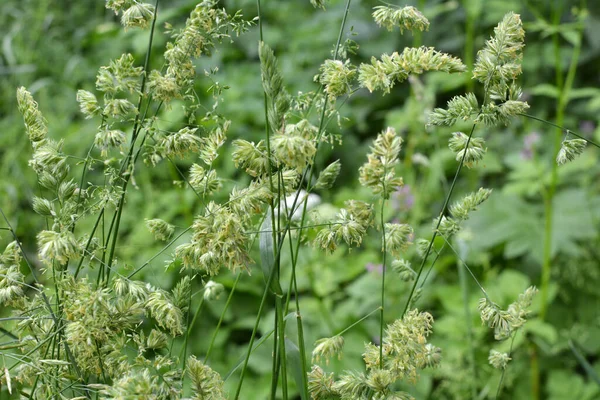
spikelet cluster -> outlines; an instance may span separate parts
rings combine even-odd
[[[237,139],[232,142],[233,147],[232,158],[236,167],[244,169],[246,173],[254,177],[262,176],[267,173],[269,166],[269,159],[264,142],[262,140],[257,143],[251,142],[241,139]]]
[[[391,265],[392,269],[400,278],[402,280],[406,282],[412,281],[416,278],[417,274],[412,267],[410,261],[403,259],[396,259],[398,260],[393,260]]]
[[[376,23],[381,27],[385,27],[388,31],[392,31],[395,27],[399,27],[401,34],[404,30],[415,31],[413,30],[426,31],[429,27],[429,22],[423,14],[413,6],[406,6],[402,8],[399,8],[387,6],[378,6],[373,9],[375,10],[372,15]]]
[[[480,299],[478,308],[479,308],[482,323],[493,329],[496,340],[504,340],[510,337],[512,333],[521,327],[525,323],[528,312],[527,308],[530,306],[533,299],[538,290],[533,285],[525,290],[525,292],[519,295],[518,299],[514,302],[505,310],[504,310],[487,298]]]
[[[403,185],[403,178],[396,176],[395,168],[399,162],[398,158],[401,149],[402,139],[398,136],[393,128],[388,127],[385,131],[379,134],[371,147],[371,153],[368,154],[368,161],[359,169],[359,178],[361,185],[370,188],[374,194],[380,194],[384,199],[388,199],[393,192]]]
[[[57,220],[53,227],[56,232],[64,230],[66,224],[70,223],[73,212],[74,202],[70,201],[77,186],[67,178],[70,170],[66,157],[62,152],[62,141],[57,142],[47,137],[48,131],[45,118],[39,110],[38,105],[31,95],[24,87],[19,87],[17,91],[18,108],[23,117],[26,132],[33,149],[33,155],[29,163],[38,176],[39,182],[42,187],[49,190],[58,199],[39,201],[39,210],[44,210],[48,215]],[[60,200],[62,206],[57,209],[53,204],[56,200]]]
[[[561,146],[556,159],[557,164],[562,165],[573,160],[581,154],[586,147],[587,143],[584,139],[564,139]]]
[[[334,184],[341,170],[341,164],[338,159],[330,164],[320,173],[316,183],[313,188],[319,190],[326,189],[330,189]]]
[[[156,240],[164,241],[169,240],[172,236],[175,230],[174,226],[161,219],[146,219],[145,222],[147,228],[154,236]]]
[[[248,254],[250,237],[245,233],[244,220],[229,207],[210,202],[206,207],[204,214],[196,217],[193,226],[193,234],[191,242],[178,246],[175,251],[176,257],[182,260],[184,267],[202,271],[210,275],[218,274],[222,265],[235,272],[241,269],[248,270],[251,260]]]
[[[459,59],[437,51],[431,47],[421,47],[417,48],[405,48],[401,54],[395,52],[391,55],[383,54],[380,61],[373,57],[370,64],[360,64],[358,80],[362,87],[366,87],[370,91],[381,90],[385,93],[389,93],[396,83],[404,82],[411,74],[421,74],[427,71],[441,71],[450,73],[463,72],[466,70],[466,66]]]
[[[450,206],[450,216],[443,216],[436,230],[447,240],[459,231],[461,223],[469,218],[470,213],[476,210],[478,206],[488,199],[491,194],[492,190],[483,188],[481,188],[476,192],[472,193]],[[425,247],[428,246],[428,241],[424,241],[421,246]],[[439,220],[435,219],[433,228],[435,229]]]
[[[355,77],[356,73],[356,68],[347,60],[343,62],[339,60],[327,60],[320,66],[319,75],[315,76],[315,80],[324,86],[327,94],[332,102],[338,97],[348,94],[351,90],[351,84]]]
[[[418,378],[419,370],[438,365],[441,360],[441,350],[427,342],[427,338],[432,331],[433,319],[429,313],[419,311],[415,309],[406,313],[402,320],[398,320],[387,326],[383,343],[383,368],[380,368],[380,348],[372,343],[367,344],[363,357],[366,365],[366,372],[344,371],[336,381],[333,374],[327,374],[319,366],[314,366],[309,374],[309,391],[313,399],[323,400],[332,398],[351,399],[413,399],[410,395],[404,392],[400,392],[395,389],[395,383],[400,380],[404,380],[414,383]],[[327,347],[330,351],[334,346],[330,337],[319,342],[320,347]]]
[[[413,230],[411,226],[406,224],[392,223],[386,223],[384,227],[385,241],[386,246],[385,250],[389,251],[393,255],[398,255],[405,251],[412,242]]]
[[[335,384],[333,373],[325,373],[322,368],[317,365],[313,365],[312,369],[308,374],[308,389],[312,399],[317,400],[323,400],[337,397],[337,392],[333,385]]]
[[[114,400],[135,398],[140,399],[153,399],[180,398],[182,393],[181,374],[174,366],[174,362],[166,357],[159,356],[152,362],[148,362],[147,365],[139,366],[116,378],[111,385],[98,385],[103,388],[100,392],[103,399]]]
[[[394,380],[405,379],[415,383],[418,376],[418,370],[438,364],[441,359],[439,349],[427,346],[427,338],[432,331],[433,318],[428,312],[420,312],[415,309],[406,313],[402,320],[397,320],[386,328],[383,344],[383,362],[384,368],[392,372]],[[379,347],[369,343],[363,356],[368,369],[376,371],[379,367]]]
[[[473,77],[484,86],[485,99],[480,106],[474,94],[469,93],[464,96],[456,96],[448,102],[446,109],[437,108],[430,114],[428,124],[433,125],[444,125],[451,126],[459,120],[471,120],[476,123],[482,123],[488,126],[508,125],[512,117],[522,114],[530,107],[527,103],[520,100],[522,93],[521,88],[517,85],[516,80],[521,73],[522,50],[524,46],[524,32],[519,15],[512,13],[505,14],[503,19],[494,30],[494,34],[486,43],[483,49],[478,52],[477,58],[473,71]]]
[[[106,8],[113,10],[117,14],[122,13],[121,18],[121,22],[125,29],[133,27],[138,27],[143,29],[148,27],[154,16],[155,10],[154,6],[151,4],[140,2],[136,0],[106,0]]]
[[[337,249],[341,241],[345,242],[349,246],[360,246],[369,226],[372,224],[373,216],[373,205],[363,202],[351,200],[346,203],[346,208],[342,209],[330,223],[325,227],[318,231],[317,235],[314,240],[314,245],[329,253],[331,253]]]
[[[302,120],[295,124],[287,124],[283,132],[277,133],[271,137],[271,147],[273,154],[273,158],[277,165],[281,165],[299,172],[311,164],[316,153],[316,138],[317,130],[308,120]]]
[[[502,95],[504,96],[510,85],[522,72],[521,68],[522,50],[524,46],[525,31],[523,29],[520,15],[510,12],[505,15],[503,19],[494,29],[494,34],[486,43],[483,49],[478,52],[476,61],[473,72],[473,78],[477,80],[485,86],[489,90],[491,95]]]
[[[462,132],[454,132],[449,141],[448,146],[455,154],[456,161],[461,162],[466,166],[470,168],[482,159],[487,149],[484,147],[485,143],[484,139],[475,137],[470,138]]]
[[[506,367],[511,359],[511,357],[506,353],[501,352],[492,349],[489,354],[488,359],[489,364],[493,366],[494,368],[499,369],[506,369]]]
[[[203,296],[205,301],[212,301],[218,299],[220,296],[224,291],[224,286],[221,284],[210,280],[206,284],[205,283]]]
[[[46,138],[48,130],[46,121],[45,119],[39,110],[37,102],[33,98],[31,94],[23,87],[17,88],[17,99],[18,109],[23,117],[27,135],[30,141],[34,143],[41,141]]]
[[[220,375],[195,357],[192,356],[187,359],[187,372],[192,382],[193,395],[192,399],[199,400],[224,400],[225,398],[224,383]]]
[[[79,257],[79,245],[73,233],[69,231],[60,232],[44,230],[38,233],[37,238],[40,258],[46,265],[51,266],[55,260],[61,265],[66,264],[70,259]]]
[[[126,364],[126,358],[118,352],[110,357],[105,357],[102,366],[98,357],[99,353],[107,356],[116,350],[112,347],[117,343],[122,343],[128,333],[142,321],[145,314],[143,303],[131,296],[119,296],[112,293],[110,289],[96,287],[85,279],[77,280],[64,281],[63,297],[62,301],[66,323],[65,337],[82,371],[97,374],[103,369],[112,376],[122,372]]]
[[[344,346],[344,339],[342,335],[337,335],[329,338],[324,338],[320,339],[315,342],[315,346],[312,353],[312,363],[318,363],[323,358],[328,365],[330,359],[334,356],[341,358],[343,346]]]
[[[16,242],[11,242],[0,257],[0,305],[5,306],[16,306],[19,301],[23,300],[24,294],[23,286],[25,277],[20,271],[19,264],[20,264],[21,256]]]

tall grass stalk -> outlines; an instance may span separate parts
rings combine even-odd
[[[449,189],[446,195],[437,220],[433,233],[421,262],[415,279],[410,291],[403,311],[402,316],[406,314],[411,303],[411,301],[428,258],[432,250],[434,242],[438,235],[438,231],[445,213],[447,209],[459,175],[461,171],[468,151],[465,151],[460,161]],[[469,133],[465,148],[465,150],[468,150],[470,145],[473,134],[475,130],[476,124],[473,125]],[[433,268],[433,264],[432,266],[429,268]]]
[[[549,288],[551,276],[551,269],[553,254],[553,245],[552,240],[554,228],[553,224],[554,202],[558,181],[558,163],[554,162],[562,146],[563,134],[563,129],[556,129],[553,138],[553,143],[550,184],[544,194],[544,207],[545,223],[543,243],[543,255],[541,281],[541,300],[540,317],[543,321],[547,314],[549,299]],[[563,78],[563,73],[559,32],[552,34],[552,40],[554,52],[555,82],[556,86],[559,90],[559,96],[556,111],[556,124],[560,126],[564,125],[565,110],[569,100],[569,94],[572,87],[579,59],[583,38],[581,29],[579,29],[575,46],[573,50],[566,78]],[[535,344],[532,356],[532,398],[539,399],[541,395],[539,365],[537,351]],[[563,10],[559,2],[555,0],[552,10],[552,18],[554,26],[560,26],[560,18]],[[586,1],[581,1],[584,10]]]

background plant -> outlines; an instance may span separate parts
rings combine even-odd
[[[585,374],[573,374],[580,362],[574,354],[586,355],[595,355],[594,334],[595,324],[593,283],[595,278],[593,244],[597,237],[594,188],[586,182],[593,182],[595,150],[586,150],[580,158],[560,169],[556,169],[556,192],[549,198],[546,193],[553,169],[554,150],[548,150],[547,127],[536,122],[520,119],[517,123],[513,122],[508,129],[480,130],[481,137],[485,137],[487,150],[482,161],[471,170],[462,170],[456,191],[465,194],[475,191],[481,186],[495,188],[494,193],[463,227],[462,237],[451,243],[461,258],[448,248],[439,256],[430,278],[436,278],[424,290],[420,303],[435,316],[433,343],[444,349],[444,360],[439,369],[432,370],[434,378],[422,374],[418,388],[405,389],[419,398],[434,389],[436,397],[447,396],[451,398],[470,397],[471,389],[468,385],[452,385],[451,382],[464,382],[460,374],[481,376],[477,381],[481,388],[497,388],[497,381],[487,381],[488,373],[491,379],[499,379],[500,373],[473,371],[471,366],[463,357],[465,346],[462,342],[464,314],[461,289],[455,268],[448,268],[455,263],[469,266],[480,279],[492,298],[503,308],[516,299],[518,294],[530,284],[540,284],[538,265],[543,265],[551,256],[560,286],[553,288],[550,283],[547,290],[547,304],[552,304],[553,312],[547,314],[546,323],[531,321],[523,327],[528,333],[515,339],[515,349],[536,349],[530,352],[520,351],[520,358],[514,357],[505,373],[505,396],[529,398],[532,389],[542,397],[568,398],[569,394],[561,394],[562,382],[569,382],[569,387],[579,389],[582,396],[594,396],[595,384],[586,382],[590,369],[582,368]],[[357,56],[366,58],[363,62],[368,63],[371,56],[379,57],[384,52],[390,53],[412,44],[435,44],[437,49],[461,56],[463,44],[466,50],[463,58],[469,66],[469,42],[477,42],[470,50],[479,49],[488,37],[490,28],[498,23],[509,10],[521,13],[527,32],[527,44],[523,67],[522,85],[526,96],[536,96],[527,102],[532,106],[531,113],[572,128],[579,127],[581,120],[594,122],[594,100],[597,95],[591,70],[596,52],[592,32],[596,19],[593,8],[581,24],[567,24],[575,19],[569,15],[570,5],[558,3],[552,10],[542,9],[540,4],[530,4],[527,9],[519,9],[520,4],[487,5],[485,14],[477,2],[444,6],[431,4],[418,8],[432,21],[428,32],[400,37],[377,29],[370,18],[371,5],[352,5],[348,27],[352,26],[359,35],[354,38],[361,45]],[[349,122],[343,122],[343,146],[330,151],[328,146],[321,146],[322,155],[317,160],[317,165],[324,167],[339,158],[344,169],[332,191],[320,191],[324,204],[318,212],[327,216],[328,203],[343,208],[345,201],[356,197],[356,176],[351,175],[366,159],[354,156],[360,147],[366,153],[371,141],[360,138],[380,132],[392,125],[405,139],[398,174],[404,178],[405,186],[399,193],[392,194],[388,207],[394,207],[394,212],[388,210],[390,221],[395,214],[415,228],[417,238],[429,233],[431,216],[437,215],[446,190],[443,176],[451,177],[457,166],[453,153],[446,147],[448,136],[439,131],[429,134],[423,134],[426,113],[421,106],[442,107],[452,96],[466,92],[459,86],[469,79],[468,74],[454,75],[451,80],[444,75],[429,74],[418,80],[411,78],[410,85],[398,85],[386,96],[367,97],[366,91],[356,92],[340,109],[343,116],[351,118]],[[381,278],[377,273],[380,260],[381,236],[372,231],[372,236],[366,237],[361,251],[353,250],[353,262],[348,265],[343,249],[326,258],[328,268],[322,268],[323,260],[312,250],[304,248],[298,257],[298,285],[300,293],[307,294],[300,297],[303,321],[306,325],[307,343],[311,345],[312,339],[335,334],[379,306],[380,298],[365,299],[364,293],[378,291]],[[336,39],[338,27],[320,22],[325,19],[342,17],[345,4],[328,3],[326,13],[315,13],[310,6],[289,5],[276,11],[268,6],[262,7],[265,18],[265,43],[275,50],[286,86],[291,94],[312,89],[309,84]],[[264,134],[258,127],[263,125],[262,90],[257,78],[259,71],[255,64],[239,61],[248,55],[250,60],[257,59],[256,33],[250,41],[248,36],[232,48],[225,49],[216,54],[215,63],[207,62],[205,68],[200,60],[199,72],[217,65],[221,67],[212,80],[196,79],[199,93],[220,81],[226,82],[230,89],[222,92],[223,101],[219,112],[226,116],[235,114],[236,118],[226,134],[231,138],[240,137],[257,143]],[[92,90],[98,65],[108,65],[107,59],[118,59],[124,51],[140,53],[140,65],[147,42],[147,34],[130,29],[120,40],[111,40],[114,46],[126,45],[126,49],[116,49],[108,56],[97,50],[102,44],[84,51],[91,55],[89,67],[74,69],[79,73],[88,75],[79,81],[72,74],[68,74],[69,79],[57,82],[41,81],[45,86],[34,94],[49,121],[50,135],[54,140],[63,136],[53,132],[95,132],[98,121],[84,127],[88,122],[81,119],[71,122],[70,116],[76,115],[77,104],[74,100],[75,89]],[[158,217],[181,227],[178,233],[189,225],[201,202],[191,190],[165,190],[173,180],[182,180],[178,170],[185,171],[193,161],[177,161],[174,166],[167,160],[168,168],[138,169],[135,176],[138,190],[129,190],[126,207],[144,210],[142,217],[150,219]],[[265,280],[257,273],[240,281],[240,290],[232,298],[229,311],[225,316],[222,330],[211,351],[211,367],[225,374],[235,362],[240,352],[247,348],[246,341],[253,324]],[[149,246],[151,235],[133,212],[129,217],[125,208],[121,238],[115,254],[132,266],[127,273],[143,265],[161,249],[164,244]],[[31,213],[17,213],[18,203],[9,199],[20,199],[23,208],[29,208],[29,203],[20,194],[28,190],[14,190],[15,183],[28,180],[3,180],[8,196],[3,196],[7,213],[11,218],[19,236],[30,253],[38,250],[34,247],[35,239],[30,233],[49,229],[41,219],[27,217]],[[373,340],[370,336],[379,331],[380,325],[374,316],[345,335],[345,354],[341,361],[331,360],[335,371],[360,368],[361,354],[364,350],[363,342]],[[264,345],[251,357],[247,378],[261,383],[253,385],[246,381],[244,391],[251,398],[260,394],[253,394],[252,389],[269,393],[270,387],[271,349]],[[29,145],[23,136],[21,121],[15,121],[14,109],[6,120],[8,131],[19,132],[14,135],[5,135],[3,140],[15,140],[21,150],[2,158],[14,176],[24,176],[27,172],[26,162],[17,163],[13,162]],[[139,277],[151,282],[156,288],[169,289],[179,280],[174,273],[165,275],[162,271],[162,261],[170,257],[167,251],[150,262],[149,266],[141,270]],[[199,335],[210,336],[227,297],[223,296],[217,303],[202,302],[203,309],[194,330]],[[482,366],[487,363],[490,336],[486,336],[477,321],[473,321],[473,347],[476,365]],[[388,279],[386,289],[387,309],[402,308],[407,291],[406,284]],[[328,36],[326,30],[320,30],[318,35],[303,35],[290,32],[278,34],[278,30],[298,25],[275,23],[288,17],[300,22],[300,15],[312,16],[298,28],[298,32],[310,31],[311,27],[331,27],[332,34]],[[216,159],[215,170],[221,171],[222,193],[226,194],[233,185],[229,177],[236,178],[240,175],[224,162],[229,157],[223,153]],[[93,29],[87,38],[96,38],[115,34],[120,31],[112,20],[112,11],[105,14],[109,29],[93,20],[75,26],[102,27]],[[586,56],[575,60],[570,79],[558,78],[566,73],[573,44],[577,45],[577,34],[585,39],[578,42]],[[173,114],[160,116],[163,130],[178,132],[186,121]],[[80,150],[78,141],[66,138],[64,153],[84,158],[88,149]],[[470,35],[464,43],[460,40],[463,17],[468,21],[481,21]],[[44,72],[29,72],[31,81],[17,79],[5,93],[13,93],[17,86],[25,83],[29,89],[36,76],[49,76]],[[61,108],[61,101],[44,101],[45,96],[56,100],[56,91],[70,101],[64,103],[69,112],[52,112],[47,107]],[[563,96],[565,121],[559,123],[554,110],[558,96]],[[249,4],[226,4],[233,10],[242,6],[247,17],[256,14],[255,3]],[[476,300],[482,296],[471,289],[467,294],[467,299],[471,298],[471,316],[475,319]],[[287,55],[283,47],[278,44],[281,37],[298,44],[289,49],[300,49]],[[259,332],[266,334],[272,329],[273,316],[266,314]],[[235,279],[224,273],[215,278],[230,289]],[[193,343],[195,355],[205,354],[208,344],[200,341]],[[40,29],[44,29],[43,8],[38,14],[25,14],[33,21],[38,17]],[[558,53],[554,67],[540,61],[549,57],[537,56]],[[551,233],[545,230],[544,214],[554,216]],[[545,253],[549,247],[541,245],[540,237],[552,237],[551,253]],[[90,232],[94,222],[81,221],[80,229]],[[164,196],[153,196],[154,190],[148,183],[152,179]],[[227,63],[235,62],[235,77],[228,76]],[[159,67],[162,63],[159,50],[150,64]],[[29,192],[41,197],[34,178],[29,181],[33,189]],[[359,199],[371,202],[373,197],[367,192],[359,192]],[[163,14],[176,27],[183,25],[159,10],[159,19]],[[456,20],[456,36],[448,35],[448,28]],[[362,34],[381,40],[369,40],[369,47],[361,38]],[[540,133],[536,142],[536,135],[529,135],[522,139],[533,127]],[[590,124],[586,123],[574,132],[584,134]],[[193,5],[184,10],[178,12],[184,20]],[[556,75],[556,85],[539,84],[551,82],[561,67],[563,72]],[[193,310],[199,305],[199,296],[193,296]],[[17,52],[19,57],[25,57],[28,46],[22,46],[25,51]],[[559,79],[578,89],[566,89]],[[313,67],[291,72],[308,63]],[[48,11],[59,3],[47,2]],[[165,39],[157,34],[157,47]],[[174,105],[170,111],[175,114],[180,108]],[[47,64],[58,69],[61,62]],[[75,86],[67,95],[64,87]],[[22,40],[22,35],[14,34],[15,41]],[[12,96],[6,96],[6,101],[13,105]],[[535,378],[536,364],[541,376]],[[68,32],[69,23],[60,24]],[[336,132],[335,124],[328,124],[329,128]],[[543,196],[546,200],[544,208],[540,207]],[[391,314],[389,323],[398,317]],[[465,128],[455,127],[447,133]],[[8,243],[10,235],[2,234]],[[251,258],[261,259],[256,252]],[[179,207],[171,207],[175,199]],[[164,279],[171,276],[173,284]],[[288,280],[282,272],[282,282]],[[322,45],[320,54],[315,48]],[[179,244],[183,244],[185,237],[181,237]],[[579,268],[581,262],[588,268]],[[10,17],[15,13],[2,13]],[[147,198],[158,199],[150,203]],[[228,347],[221,345],[226,339]],[[28,224],[37,227],[29,230]],[[536,390],[535,381],[541,384]],[[248,76],[239,71],[249,71]],[[560,142],[565,135],[559,134]],[[197,174],[199,182],[203,175]],[[28,271],[23,265],[22,272]],[[239,342],[239,352],[235,350]],[[407,95],[410,86],[411,96]]]

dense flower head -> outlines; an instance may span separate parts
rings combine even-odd
[[[587,143],[584,139],[565,139],[562,143],[561,147],[557,155],[556,162],[560,165],[564,164],[573,160],[581,154],[586,147]]]
[[[522,23],[519,15],[511,12],[505,15],[503,19],[494,30],[494,35],[486,43],[484,49],[480,50],[477,55],[477,59],[474,68],[473,77],[486,86],[489,85],[493,92],[502,93],[502,88],[507,88],[510,83],[521,73],[521,67],[520,63],[522,55],[521,52],[524,45],[525,32],[522,27]]]
[[[107,157],[109,149],[117,148],[121,147],[127,140],[125,133],[123,131],[116,129],[101,129],[95,136],[94,144],[97,148],[101,150],[101,154],[103,157]]]
[[[335,396],[337,392],[334,388],[334,380],[333,373],[325,373],[322,368],[314,364],[308,375],[308,390],[313,400],[325,400]]]
[[[501,352],[491,349],[489,355],[488,360],[491,366],[492,365],[494,368],[499,369],[506,369],[506,367],[511,359],[511,357],[506,353]]]
[[[154,235],[155,239],[163,241],[169,240],[172,236],[175,230],[174,226],[161,219],[146,219],[145,222],[146,226],[150,232]]]
[[[320,74],[314,77],[316,81],[325,86],[325,90],[329,96],[331,100],[349,93],[351,89],[351,84],[356,74],[356,68],[347,60],[343,62],[339,60],[326,60],[321,66],[319,70]]]
[[[203,293],[204,300],[208,301],[212,301],[218,299],[223,292],[225,287],[221,284],[210,280],[205,284],[204,289],[204,295]]]
[[[328,338],[323,338],[316,341],[314,350],[312,351],[313,362],[319,362],[321,358],[324,358],[326,363],[328,364],[330,359],[334,356],[341,358],[342,353],[342,349],[344,345],[344,340],[343,336],[338,335]]]
[[[406,6],[402,8],[386,6],[376,6],[372,15],[376,23],[381,27],[385,27],[388,31],[392,31],[395,27],[399,27],[401,34],[405,29],[413,31],[413,30],[424,31],[429,29],[429,22],[423,14],[413,6]]]
[[[97,75],[96,84],[96,89],[111,98],[118,93],[132,92],[139,93],[141,86],[141,77],[143,73],[143,67],[134,67],[135,59],[131,54],[126,53],[119,58],[111,61],[109,65],[101,67]]]
[[[330,164],[320,173],[314,188],[318,190],[321,189],[330,189],[333,185],[339,174],[341,170],[341,164],[338,159]]]
[[[204,215],[197,216],[193,225],[194,232],[191,242],[178,246],[175,251],[176,256],[182,260],[184,267],[204,271],[210,275],[216,275],[223,265],[234,272],[240,269],[248,270],[251,260],[248,254],[248,242],[250,237],[246,234],[242,219],[229,208],[212,202],[206,206]]]
[[[454,132],[449,141],[448,147],[456,154],[455,159],[459,162],[463,162],[466,167],[471,167],[481,160],[487,150],[484,146],[485,142],[483,138],[470,137],[461,132]]]
[[[88,91],[84,90],[78,90],[77,92],[76,99],[79,104],[81,112],[85,115],[87,119],[94,117],[100,114],[102,110],[99,106],[98,100],[94,94]]]
[[[30,92],[27,91],[23,86],[17,89],[17,98],[18,108],[23,117],[26,130],[29,140],[34,143],[42,140],[46,138],[48,130],[46,121],[45,119],[39,110],[37,102],[33,98]]]
[[[478,305],[482,322],[494,330],[496,340],[504,340],[510,337],[514,331],[521,327],[525,323],[528,312],[527,308],[531,305],[532,299],[538,290],[533,286],[528,288],[520,295],[518,299],[509,306],[507,310],[503,310],[496,304],[487,298],[481,298]]]
[[[190,356],[187,361],[187,366],[188,374],[191,380],[194,394],[192,398],[196,400],[225,400],[225,396],[224,383],[220,375],[194,356]]]
[[[241,139],[235,139],[232,143],[234,149],[232,153],[232,158],[236,167],[239,168],[243,168],[245,172],[254,177],[262,176],[268,172],[269,158],[266,151],[266,146],[262,140],[257,143],[251,142]]]
[[[44,230],[37,235],[40,259],[47,265],[51,266],[55,260],[62,265],[66,264],[70,259],[79,257],[80,252],[79,245],[73,233],[69,231],[59,232]]]
[[[62,282],[63,290],[63,297],[62,302],[66,327],[65,336],[80,366],[84,371],[98,373],[102,367],[111,377],[123,371],[125,359],[121,356],[111,355],[113,351],[112,346],[126,339],[126,335],[138,324],[142,321],[145,313],[144,304],[129,295],[117,295],[109,289],[95,287],[95,285],[85,279],[77,281],[71,278],[67,281]],[[105,356],[101,366],[98,357],[99,353]]]
[[[452,216],[458,220],[462,221],[468,219],[470,213],[476,210],[478,206],[488,199],[492,192],[491,189],[480,188],[477,192],[473,192],[454,204],[450,208],[450,212]]]
[[[395,84],[404,81],[412,74],[421,74],[426,71],[441,71],[451,73],[466,71],[466,67],[459,59],[437,51],[431,47],[420,47],[418,48],[405,48],[401,54],[395,52],[391,55],[383,54],[380,61],[373,57],[370,64],[361,64],[359,68],[359,75],[358,79],[361,86],[369,89],[369,91],[381,90],[385,93],[389,93]]]
[[[319,247],[327,252],[331,253],[336,250],[342,240],[349,246],[360,246],[365,235],[368,227],[365,223],[365,221],[360,219],[355,215],[345,209],[341,209],[334,219],[328,226],[323,228],[318,232],[314,242],[315,246]]]
[[[24,289],[25,276],[20,272],[19,263],[21,258],[16,242],[11,242],[6,248],[4,252],[0,257],[0,305],[7,306],[15,305],[18,300],[22,299],[25,294]]]
[[[395,173],[395,168],[398,163],[398,159],[401,147],[402,139],[398,136],[393,128],[388,127],[385,131],[379,134],[371,147],[371,153],[367,155],[368,161],[359,169],[359,180],[362,185],[370,188],[374,194],[380,194],[385,199],[389,198],[390,194],[396,191],[398,187],[403,186],[403,181],[401,177],[397,177]]]
[[[413,269],[410,262],[404,259],[400,259],[392,261],[392,270],[397,273],[401,280],[408,282],[408,281],[412,281],[416,278],[417,274]]]
[[[418,370],[428,367],[437,365],[441,359],[439,349],[427,343],[427,338],[432,331],[433,318],[428,312],[420,312],[415,309],[407,312],[403,318],[387,326],[382,344],[383,348],[383,368],[390,373],[391,382],[402,379],[406,379],[412,382],[416,381],[418,377]],[[380,350],[378,346],[369,343],[363,356],[370,375],[374,372],[380,371]]]
[[[407,224],[389,223],[385,223],[385,233],[384,231],[385,238],[386,250],[394,255],[398,255],[406,250],[412,242],[413,228]]]
[[[123,13],[121,19],[121,23],[126,29],[132,27],[138,27],[144,29],[148,27],[153,18],[155,13],[155,9],[153,5],[146,3],[142,3],[137,1],[126,9]]]
[[[526,102],[521,100],[522,91],[515,81],[521,73],[521,61],[525,35],[519,15],[509,12],[494,30],[494,35],[486,43],[483,49],[478,52],[477,58],[473,71],[473,78],[483,84],[485,94],[481,107],[472,93],[462,96],[456,96],[448,102],[447,109],[437,108],[430,114],[428,124],[433,125],[453,125],[459,120],[471,120],[475,123],[482,123],[488,126],[508,125],[512,117],[522,114],[530,107]]]
[[[273,153],[273,157],[278,164],[282,164],[289,168],[295,169],[299,172],[312,163],[315,154],[317,149],[313,138],[308,135],[307,132],[312,132],[311,125],[305,120],[295,124],[286,125],[285,132],[276,134],[271,137],[271,148]]]

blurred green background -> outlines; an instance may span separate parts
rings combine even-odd
[[[539,302],[534,304],[533,318],[516,338],[513,359],[505,376],[503,399],[530,399],[536,391],[542,399],[600,399],[600,229],[600,169],[597,149],[589,147],[580,158],[552,173],[556,128],[523,118],[504,128],[478,128],[476,135],[485,138],[488,151],[482,163],[471,169],[463,169],[454,198],[483,186],[494,189],[492,197],[473,217],[454,244],[462,260],[449,250],[439,258],[417,307],[431,312],[436,321],[431,342],[443,349],[442,367],[424,372],[416,387],[406,387],[418,399],[472,399],[473,388],[485,398],[494,398],[500,373],[486,363],[490,348],[508,351],[508,343],[497,344],[490,330],[481,326],[476,306],[480,294],[470,279],[466,287],[476,353],[470,355],[458,267],[465,261],[501,307],[510,303],[529,285],[540,285],[547,214],[553,215],[550,254],[551,278],[548,312],[544,319],[538,318]],[[133,53],[141,66],[147,45],[147,31],[124,30],[102,1],[34,0],[4,0],[0,5],[0,202],[28,251],[35,252],[35,233],[44,228],[44,220],[31,211],[31,200],[38,190],[35,176],[26,164],[31,152],[15,102],[16,87],[25,85],[35,97],[49,123],[51,138],[65,140],[65,153],[84,158],[96,132],[97,121],[83,120],[74,97],[78,89],[93,90],[97,69],[125,51]],[[403,35],[377,28],[370,15],[377,1],[352,1],[345,37],[354,39],[360,47],[350,58],[355,65],[408,46],[427,45],[462,58],[468,65],[507,11],[520,13],[527,34],[521,83],[532,115],[559,123],[598,143],[600,139],[600,1],[516,0],[420,1],[407,3],[417,6],[432,22],[428,33]],[[414,225],[417,237],[428,237],[432,218],[437,215],[457,165],[446,143],[452,131],[469,129],[468,125],[436,130],[425,127],[427,112],[466,90],[479,90],[467,74],[453,75],[431,73],[397,86],[386,97],[360,90],[340,107],[340,122],[332,121],[327,129],[342,136],[342,146],[324,147],[318,161],[321,167],[338,158],[344,167],[334,189],[320,194],[323,209],[342,206],[345,199],[373,200],[358,184],[357,172],[376,133],[392,125],[404,138],[402,171],[406,186],[391,200],[387,217]],[[379,306],[380,243],[374,234],[359,251],[340,250],[327,258],[307,247],[300,252],[298,281],[309,349],[316,338],[331,336]],[[326,11],[313,9],[308,0],[263,1],[265,40],[277,54],[287,88],[292,94],[316,89],[313,79],[322,60],[329,58],[338,33],[345,2],[337,0],[326,1]],[[232,121],[229,139],[258,140],[265,134],[256,28],[198,62],[197,92],[207,95],[202,101],[209,108],[214,102],[207,90],[214,83],[201,72],[219,67],[212,79],[230,88],[222,93],[218,111]],[[143,219],[160,217],[184,229],[202,207],[192,193],[171,184],[180,178],[174,166],[164,163],[154,168],[138,167],[125,210],[118,259],[123,270],[138,267],[160,249],[142,223]],[[242,277],[211,358],[212,368],[225,374],[246,348],[264,285],[260,272]],[[365,341],[377,340],[378,322],[375,316],[348,333],[343,359],[332,361],[329,370],[361,369]],[[173,0],[161,5],[151,66],[161,65],[165,41],[164,22],[180,27],[197,1]],[[271,348],[266,344],[251,357],[251,379],[244,384],[245,399],[265,399],[270,388]],[[194,355],[204,353],[226,299],[225,295],[205,308],[195,327]],[[178,278],[178,269],[165,269],[168,251],[137,277],[169,289]],[[391,321],[401,314],[409,286],[400,280],[389,279],[387,316]],[[227,154],[220,155],[217,168],[228,182],[221,195],[248,178],[234,168]],[[158,118],[165,129],[180,129],[187,122],[176,102]],[[248,20],[257,15],[255,0],[221,1],[229,11],[241,9]],[[261,332],[271,330],[274,310],[266,311]],[[235,278],[225,271],[215,279],[230,288]],[[475,356],[477,369],[470,368],[471,356]],[[555,178],[556,194],[548,196]],[[178,165],[185,170],[193,160]],[[573,87],[565,94],[565,83]]]

